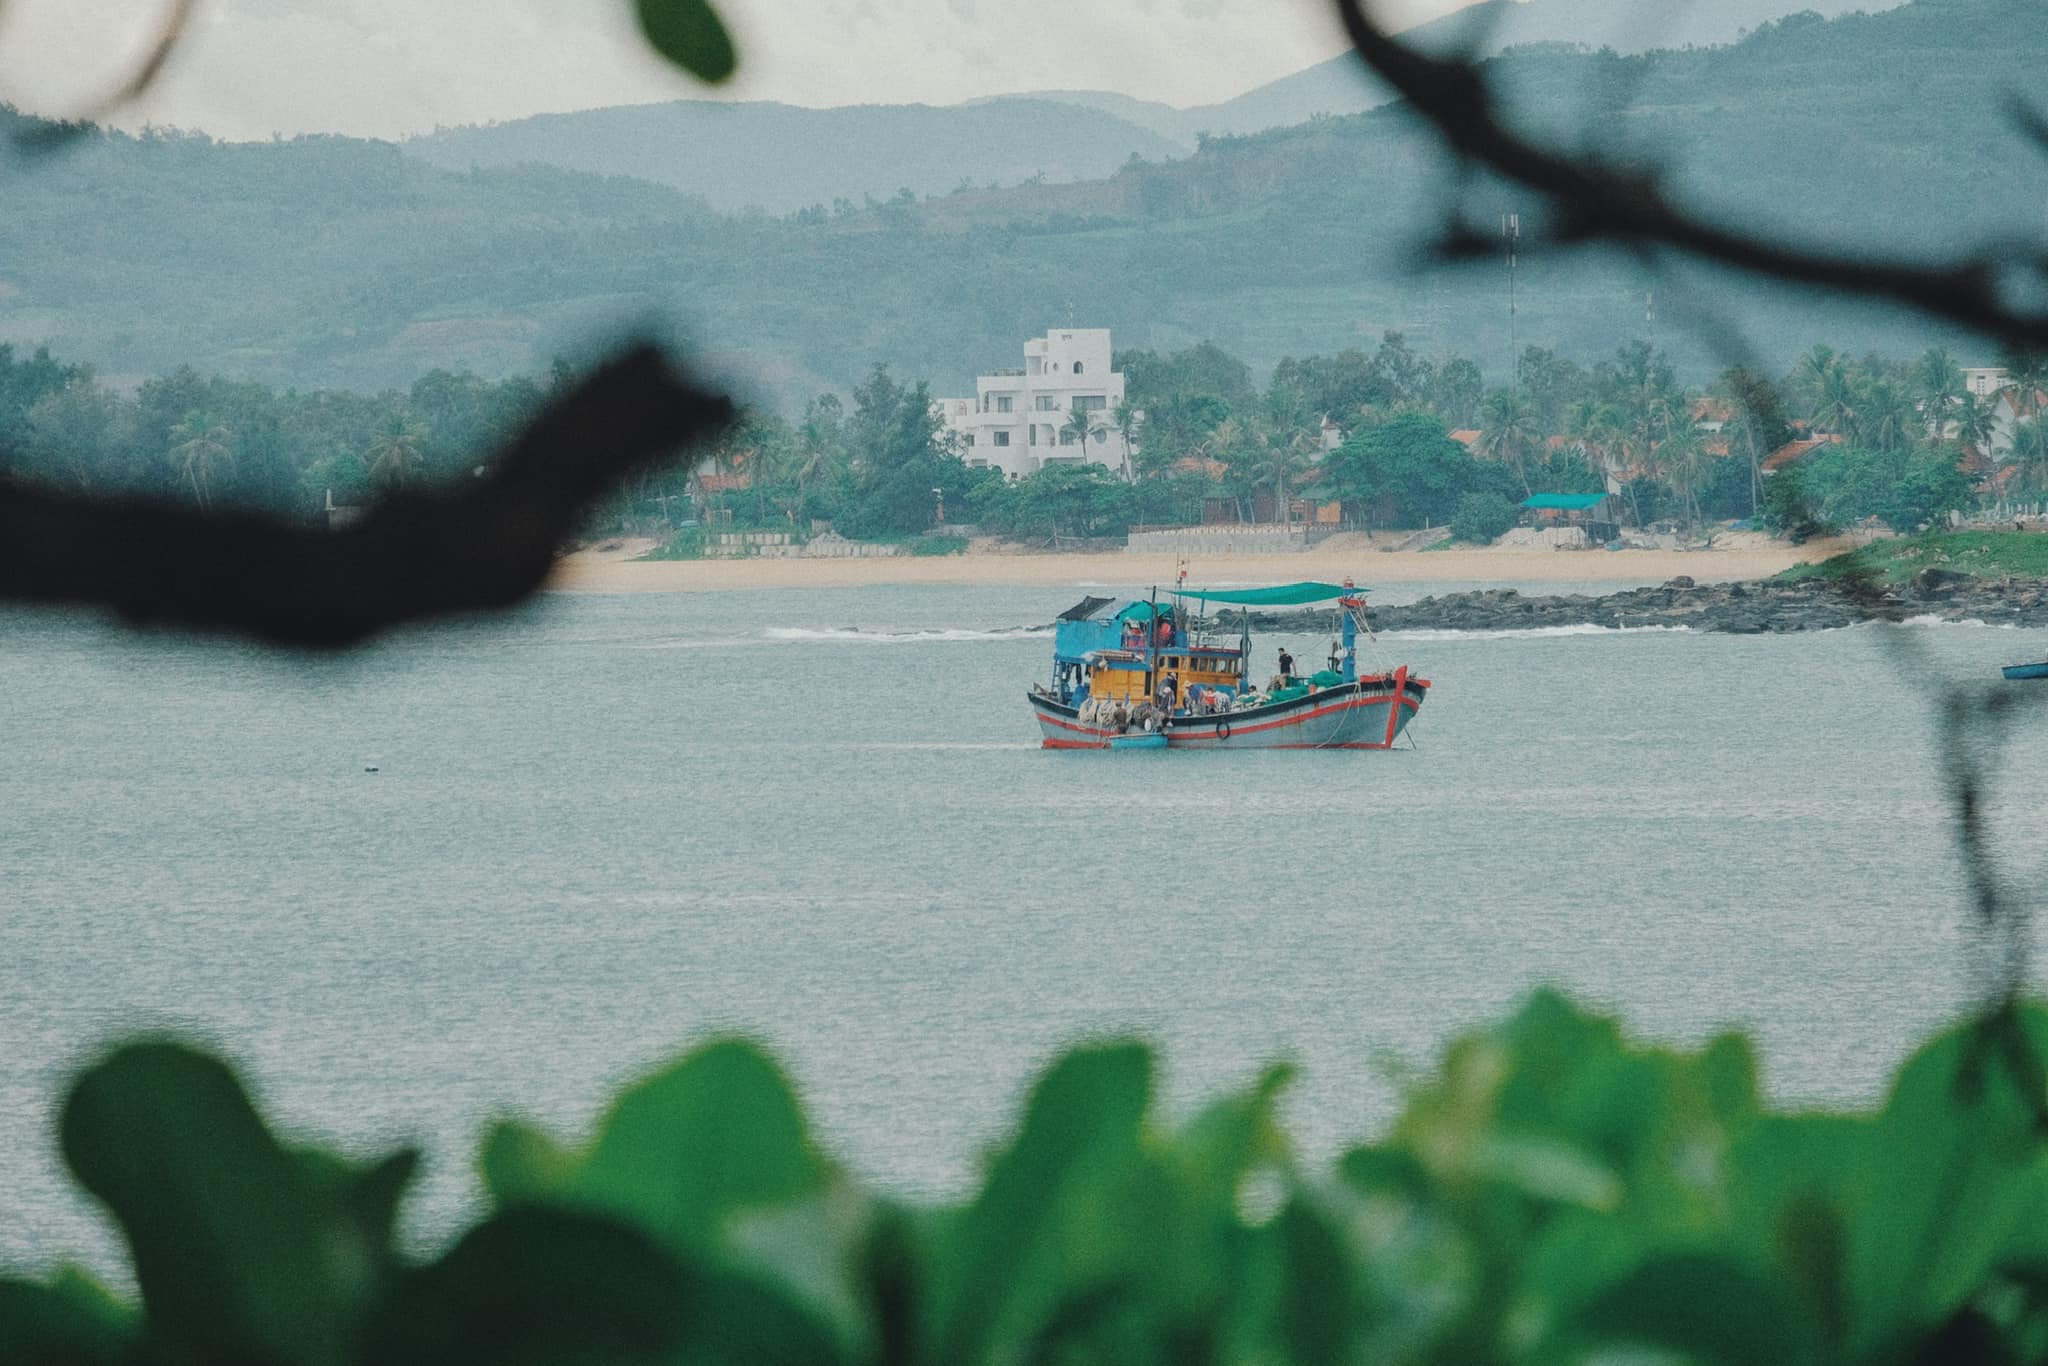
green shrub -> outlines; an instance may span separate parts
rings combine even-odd
[[[945,556],[965,553],[967,547],[967,540],[959,536],[939,532],[935,532],[907,540],[908,554],[918,557]]]
[[[1876,1113],[1782,1112],[1765,1106],[1747,1041],[1728,1035],[1693,1051],[1633,1045],[1613,1022],[1540,992],[1509,1020],[1456,1042],[1386,1135],[1317,1170],[1300,1161],[1275,1118],[1290,1072],[1275,1067],[1248,1090],[1171,1121],[1157,1113],[1152,1054],[1134,1043],[1081,1048],[1056,1062],[1032,1090],[1019,1123],[965,1199],[929,1206],[865,1188],[820,1146],[783,1071],[751,1044],[717,1041],[625,1090],[589,1137],[567,1143],[520,1122],[502,1122],[485,1137],[478,1164],[486,1195],[475,1224],[425,1261],[401,1253],[392,1236],[416,1155],[354,1161],[275,1137],[224,1064],[175,1042],[127,1045],[84,1070],[62,1111],[64,1160],[125,1234],[139,1305],[70,1270],[46,1280],[0,1280],[0,1361],[11,1363],[884,1363],[1404,1363],[1656,1361],[1849,1363],[2039,1360],[2048,1343],[2047,1013],[2014,1007],[1945,1033],[1910,1060]]]
[[[675,532],[667,541],[639,558],[650,561],[695,560],[704,558],[708,541],[705,531],[701,528],[687,528]]]
[[[1480,545],[1489,545],[1516,524],[1518,516],[1515,506],[1499,493],[1489,491],[1464,494],[1458,502],[1450,526],[1454,540]]]

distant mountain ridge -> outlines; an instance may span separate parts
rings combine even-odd
[[[681,101],[538,116],[501,124],[442,130],[403,143],[406,152],[448,170],[533,164],[648,180],[703,197],[712,207],[729,213],[754,208],[780,214],[843,200],[887,199],[906,189],[917,197],[945,194],[965,184],[1013,185],[1039,178],[1058,181],[1097,179],[1112,173],[1133,155],[1155,160],[1183,154],[1185,147],[1100,109],[1069,102],[1007,97],[964,106],[870,105],[819,110],[768,102]]]
[[[1403,38],[1429,51],[1446,52],[1468,48],[1485,57],[1513,47],[1541,43],[1567,43],[1632,55],[1654,50],[1729,44],[1759,25],[1805,10],[1831,17],[1853,11],[1879,11],[1895,7],[1905,0],[1669,0],[1486,0],[1403,32]],[[1314,117],[1360,113],[1387,103],[1393,93],[1349,51],[1216,104],[1181,109],[1144,102],[1149,130],[1191,145],[1200,134],[1241,135],[1301,124]],[[1120,113],[1110,100],[1128,98],[1095,92],[1030,92],[1030,97],[1049,100],[1103,100],[1103,108]]]
[[[683,101],[543,115],[494,124],[438,130],[401,144],[412,155],[449,171],[533,164],[648,180],[701,196],[716,210],[784,213],[846,201],[887,200],[906,188],[920,198],[976,187],[1107,178],[1132,157],[1154,161],[1186,156],[1205,135],[1245,135],[1379,107],[1391,94],[1349,53],[1223,101],[1186,109],[1106,91],[1047,91],[987,97],[955,106],[871,105],[816,109],[766,102]],[[1406,37],[1436,51],[1474,43],[1484,55],[1529,43],[1568,42],[1624,52],[1731,42],[1745,30],[1799,9],[1846,11],[1853,0],[1489,0],[1407,32]]]

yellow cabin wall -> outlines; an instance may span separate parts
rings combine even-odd
[[[1186,656],[1163,655],[1159,657],[1158,669],[1177,673],[1183,697],[1190,686],[1211,686],[1236,689],[1241,683],[1241,675],[1233,668],[1237,661],[1213,660],[1199,666],[1188,664]],[[1149,674],[1141,670],[1098,668],[1090,673],[1090,697],[1121,701],[1144,701],[1150,698]]]

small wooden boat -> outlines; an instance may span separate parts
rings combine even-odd
[[[2048,679],[2048,661],[2034,663],[2003,666],[2002,672],[2005,679],[2011,681]]]
[[[1360,675],[1356,663],[1356,636],[1365,623],[1365,594],[1351,584],[1301,583],[1271,588],[1210,592],[1176,588],[1169,603],[1089,597],[1061,615],[1055,627],[1053,683],[1033,685],[1028,697],[1047,749],[1391,749],[1426,697],[1430,684],[1404,665],[1386,672]],[[1237,640],[1213,640],[1189,617],[1185,601],[1240,606],[1296,606],[1334,600],[1341,612],[1341,638],[1329,668],[1308,676],[1277,677],[1263,690],[1249,677],[1250,637],[1248,619]]]

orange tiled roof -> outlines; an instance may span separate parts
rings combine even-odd
[[[1459,429],[1448,432],[1449,437],[1470,449],[1475,449],[1481,441],[1483,434],[1479,429]]]

